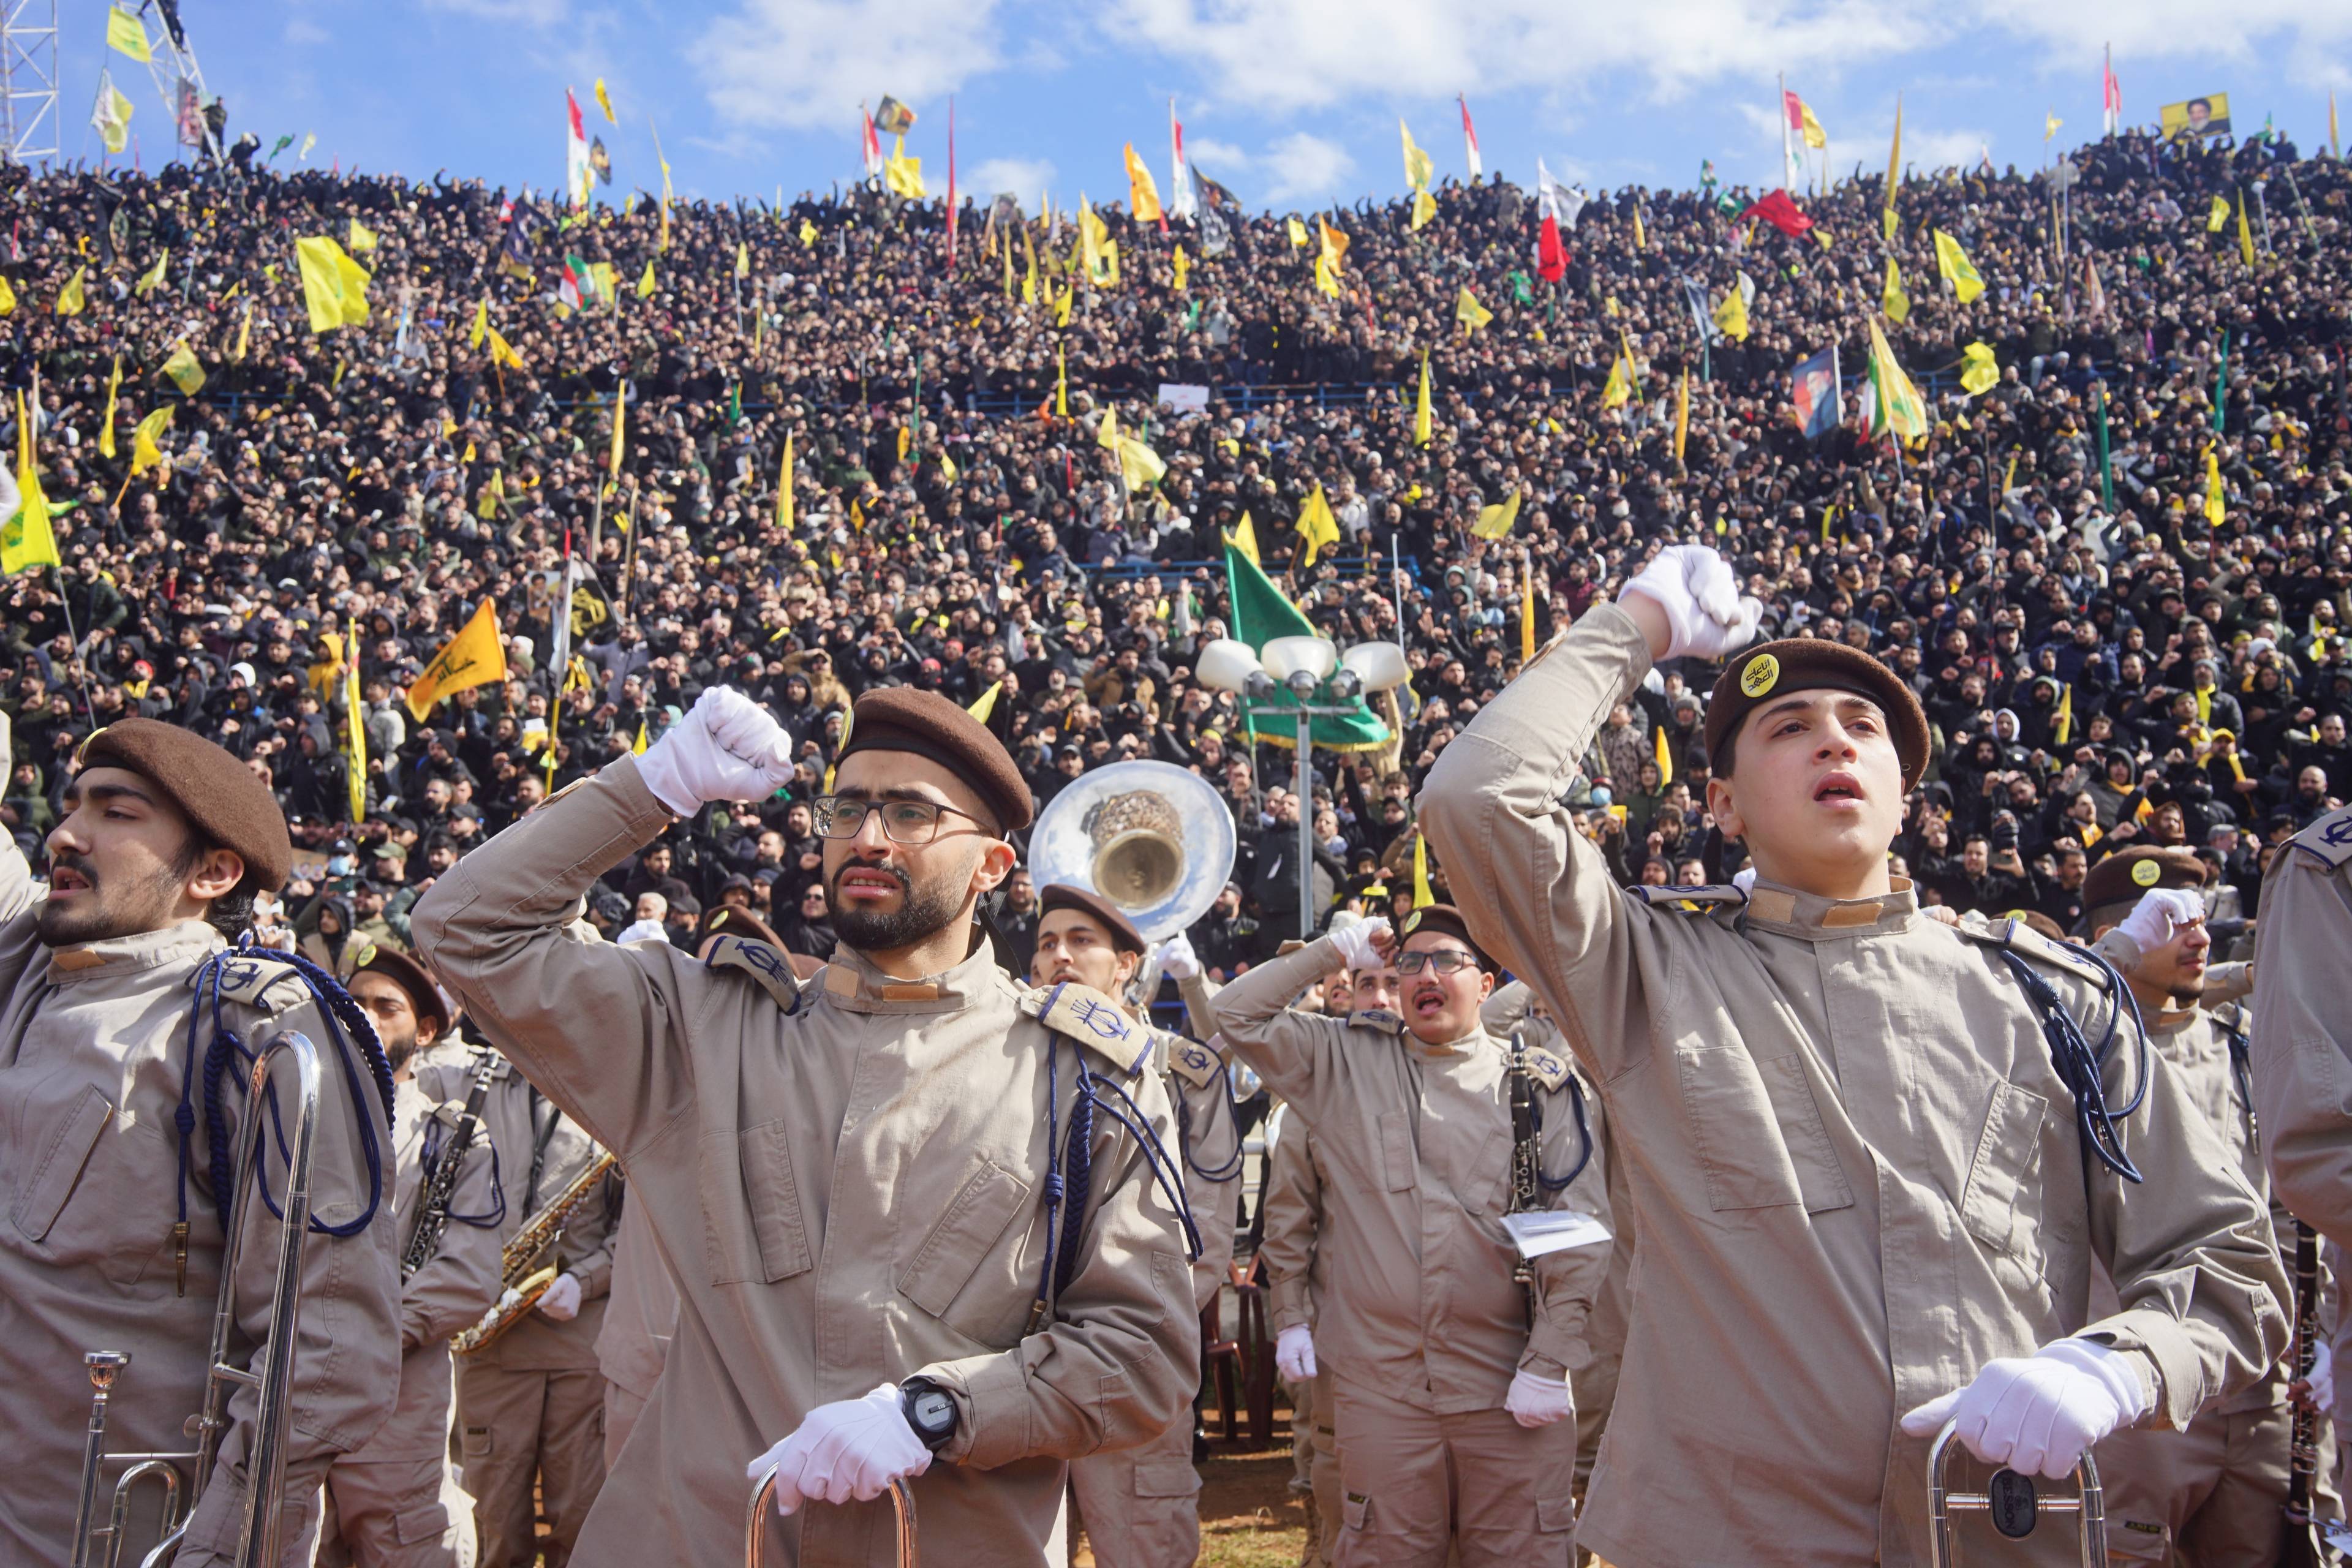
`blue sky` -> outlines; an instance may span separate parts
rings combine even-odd
[[[615,159],[614,190],[659,184],[648,121],[657,125],[682,195],[786,197],[857,174],[856,104],[893,92],[921,114],[909,142],[936,194],[944,186],[949,94],[955,93],[960,184],[979,194],[1124,195],[1120,145],[1131,140],[1167,184],[1169,99],[1175,98],[1195,160],[1254,205],[1283,208],[1402,194],[1399,116],[1446,175],[1465,172],[1455,92],[1468,94],[1487,166],[1530,184],[1538,154],[1558,174],[1598,186],[1692,184],[1705,158],[1728,181],[1779,184],[1775,73],[1783,70],[1828,129],[1832,169],[1884,168],[1896,92],[1904,94],[1906,163],[2038,162],[2045,110],[2059,114],[2061,146],[2097,134],[2100,47],[2112,42],[2128,122],[2153,121],[2158,103],[2224,90],[2242,131],[2271,115],[2308,151],[2325,140],[2330,89],[2352,116],[2352,0],[1980,0],[1973,5],[1853,0],[1647,0],[1587,6],[1553,0],[1104,0],[1075,6],[982,0],[183,0],[183,15],[209,86],[228,100],[233,132],[318,134],[312,161],[426,176],[438,168],[546,188],[562,179],[563,87],[571,85]],[[132,125],[152,169],[165,115],[141,67],[103,50],[104,7],[70,0],[61,53],[63,155],[95,154],[88,111],[101,63],[137,105]],[[604,125],[589,93],[605,78],[621,122]]]

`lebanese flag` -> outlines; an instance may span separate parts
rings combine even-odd
[[[1541,215],[1538,249],[1538,271],[1548,281],[1557,284],[1564,278],[1568,257],[1561,236],[1563,222],[1572,226],[1575,216],[1565,193],[1539,158],[1538,196]]]
[[[1197,217],[1197,200],[1191,177],[1183,145],[1183,127],[1176,116],[1174,101],[1171,99],[1171,115],[1173,180],[1169,211],[1176,217],[1190,220]]]
[[[882,166],[882,157],[877,128],[870,113],[861,104],[862,135],[862,157],[867,178],[873,178],[878,174]]]
[[[566,91],[568,119],[567,142],[567,201],[574,205],[587,200],[590,180],[593,176],[590,160],[590,151],[581,109],[568,86]]]
[[[1482,174],[1482,162],[1471,114],[1467,108],[1466,98],[1457,95],[1457,102],[1460,106],[1465,145],[1465,157],[1470,178],[1476,179]]]
[[[1814,226],[1813,220],[1800,210],[1785,189],[1776,189],[1740,212],[1736,221],[1744,221],[1751,217],[1759,217],[1791,237],[1801,237]]]
[[[2122,103],[2119,82],[2112,68],[2111,50],[2103,58],[2103,108],[2105,132],[2111,134],[2119,130]]]

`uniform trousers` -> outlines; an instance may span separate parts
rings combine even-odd
[[[337,1462],[329,1468],[324,1488],[317,1568],[462,1568],[475,1560],[472,1520],[462,1510],[467,1500],[449,1484],[446,1458],[432,1456],[403,1460]]]
[[[476,1521],[484,1568],[532,1568],[543,1549],[546,1568],[564,1568],[604,1479],[602,1374],[593,1370],[520,1370],[461,1363],[457,1384],[465,1485],[476,1496]],[[532,1490],[535,1477],[551,1535],[543,1544],[534,1538]]]
[[[1097,1568],[1190,1568],[1199,1555],[1198,1497],[1202,1481],[1192,1461],[1194,1416],[1189,1406],[1179,1420],[1158,1436],[1132,1449],[1076,1458],[1070,1464],[1070,1477],[1083,1526]]]
[[[2285,1528],[2281,1508],[2289,1486],[2293,1410],[2284,1403],[2242,1413],[2204,1411],[2180,1432],[2130,1430],[2110,1436],[2095,1451],[2105,1500],[2108,1553],[2118,1563],[2168,1564],[2174,1568],[2268,1568],[2281,1559]],[[2333,1517],[2333,1441],[2325,1417],[2319,1422],[2319,1513]]]
[[[1439,1415],[1347,1380],[1334,1380],[1334,1430],[1342,1478],[1341,1518],[1334,1560],[1338,1568],[1445,1568],[1450,1545],[1457,1550],[1460,1568],[1570,1568],[1574,1560],[1574,1481],[1578,1426],[1572,1416],[1538,1428],[1524,1428],[1502,1407]]]
[[[607,1378],[604,1389],[604,1420],[603,1447],[604,1469],[608,1475],[616,1468],[619,1454],[635,1425],[648,1405],[648,1397],[635,1393]]]

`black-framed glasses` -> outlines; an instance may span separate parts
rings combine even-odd
[[[976,823],[980,819],[950,805],[915,799],[891,799],[875,802],[837,795],[824,795],[814,800],[814,825],[818,835],[828,839],[851,839],[859,834],[870,812],[879,814],[884,835],[892,842],[906,847],[929,845],[936,837],[942,815],[953,814]]]
[[[1475,965],[1477,961],[1473,954],[1457,949],[1400,952],[1394,964],[1400,975],[1419,974],[1425,967],[1441,975],[1450,975]]]

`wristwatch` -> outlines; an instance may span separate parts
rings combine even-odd
[[[955,1436],[959,1422],[958,1407],[953,1397],[937,1383],[924,1376],[909,1377],[900,1384],[902,1415],[914,1433],[929,1450],[936,1454]]]

